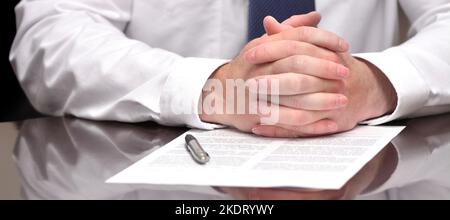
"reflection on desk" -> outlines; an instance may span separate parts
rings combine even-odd
[[[157,187],[149,186],[106,184],[105,180],[168,142],[184,132],[184,129],[166,128],[152,124],[146,125],[135,125],[106,122],[96,122],[77,119],[61,118],[52,119],[40,119],[27,121],[22,124],[19,137],[15,148],[14,153],[22,178],[22,193],[25,199],[181,199],[202,199],[206,198],[214,199],[221,194],[210,188],[190,190],[177,189],[168,191]]]
[[[167,143],[185,131],[185,129],[163,127],[152,123],[135,125],[109,122],[98,122],[69,118],[47,118],[26,121],[21,125],[20,132],[14,151],[14,156],[22,178],[22,194],[27,199],[228,199],[232,197],[209,187],[130,185],[105,184],[105,180]],[[407,122],[408,127],[393,141],[393,150],[389,151],[389,161],[382,161],[392,164],[392,168],[384,168],[379,171],[367,188],[361,190],[363,195],[356,197],[363,199],[450,199],[450,120],[450,115],[445,115],[412,120]],[[373,168],[367,166],[356,175],[353,182],[358,181],[358,177],[363,176]]]
[[[372,192],[373,198],[388,199],[450,199],[450,115],[440,115],[436,116],[414,119],[406,123],[407,128],[396,138],[392,142],[397,151],[399,162],[394,172],[384,184]]]

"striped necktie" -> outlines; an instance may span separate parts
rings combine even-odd
[[[311,12],[315,10],[315,0],[249,0],[249,7],[248,30],[248,41],[262,36],[265,32],[263,24],[263,20],[265,16],[271,15],[280,22],[281,22],[294,15],[305,14]]]

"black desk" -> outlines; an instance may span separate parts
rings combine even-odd
[[[219,190],[211,187],[180,187],[172,188],[162,186],[105,184],[105,180],[162,146],[185,131],[185,128],[168,128],[151,123],[137,124],[129,124],[110,122],[99,122],[70,118],[42,118],[10,123],[0,123],[0,199],[227,199],[242,193],[242,190],[230,189]],[[349,182],[342,191],[349,197],[360,199],[450,199],[450,114],[405,121],[408,127],[388,146],[353,178]]]

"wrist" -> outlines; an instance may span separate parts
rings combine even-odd
[[[207,100],[207,96],[211,102],[217,105],[221,102],[221,106],[225,107],[224,99],[223,94],[216,89],[212,89],[208,88],[208,83],[212,81],[209,80],[215,80],[221,84],[222,88],[224,88],[227,73],[229,72],[229,63],[223,65],[218,68],[213,72],[205,85],[202,90],[201,99],[199,103],[199,111],[200,115],[199,116],[203,122],[212,123],[228,125],[226,123],[225,114],[221,114],[216,112],[210,112],[206,111],[204,104],[205,100]]]
[[[389,80],[381,70],[371,63],[363,59],[359,59],[364,66],[365,71],[361,72],[367,77],[362,77],[365,82],[363,84],[366,88],[367,93],[365,99],[366,106],[364,109],[369,110],[365,112],[368,113],[363,120],[379,117],[388,114],[392,113],[395,109],[397,105],[397,95],[395,90],[393,86]]]

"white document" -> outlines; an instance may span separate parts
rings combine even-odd
[[[204,165],[197,164],[188,152],[185,145],[185,133],[108,180],[107,183],[132,183],[141,184],[226,186],[245,187],[296,187],[326,189],[339,189],[396,136],[405,127],[393,126],[360,126],[351,131],[335,135],[313,138],[283,139],[263,138],[229,129],[221,129],[210,131],[191,130],[186,133],[193,134],[211,157],[210,161]]]

